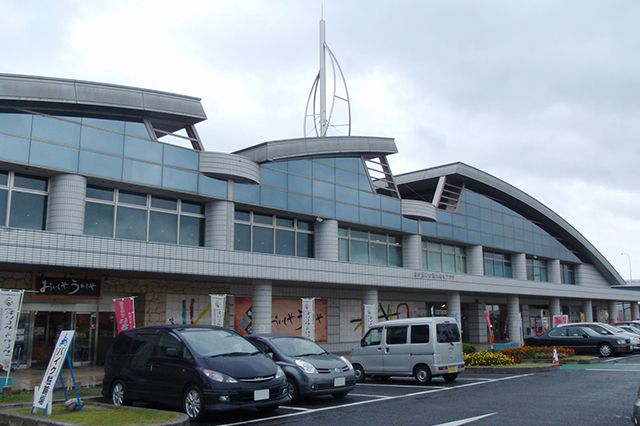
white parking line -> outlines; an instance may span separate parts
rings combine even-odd
[[[607,360],[603,360],[600,362],[610,362],[620,360],[625,358],[621,357],[612,357],[614,358],[605,359]]]
[[[459,377],[455,380],[458,381],[480,381],[478,380],[484,381],[488,381],[493,379],[487,378],[471,378]]]
[[[336,409],[379,402],[382,399],[374,399],[370,400],[362,401],[352,403],[336,405],[337,406],[326,407],[293,413],[268,417],[235,423],[231,423],[221,426],[231,426],[256,423],[260,422],[273,420],[324,411],[334,410]],[[471,383],[456,386],[446,387],[402,395],[386,397],[384,401],[417,396],[438,392],[443,392],[456,389],[473,386],[482,385],[489,383],[504,381],[526,377],[534,375],[534,373],[528,373],[514,376],[510,376],[486,381]]]
[[[595,369],[587,368],[584,370],[589,371],[593,371],[612,372],[636,372],[640,373],[640,369]]]
[[[439,424],[434,426],[459,426],[470,423],[474,422],[481,419],[495,415],[498,412],[496,412],[488,414],[459,420],[451,422]]]
[[[279,408],[283,409],[287,409],[299,411],[311,411],[312,409],[305,408],[301,407],[285,406],[280,406]]]
[[[389,398],[389,396],[379,395],[366,394],[354,393],[349,393],[350,396],[367,397],[371,397],[376,398],[385,399]]]
[[[425,385],[411,385],[389,384],[384,384],[364,383],[358,383],[357,386],[391,387],[412,388],[419,388],[423,389],[428,388],[428,389],[437,388],[437,389],[446,388],[445,386]]]

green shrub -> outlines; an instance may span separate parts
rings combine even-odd
[[[477,352],[475,347],[471,344],[467,343],[463,343],[463,352],[464,354],[468,354]]]
[[[510,357],[506,355],[499,352],[473,352],[475,353],[464,354],[464,360],[466,366],[496,366],[511,365],[515,364],[514,360]]]

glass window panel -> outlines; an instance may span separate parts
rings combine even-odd
[[[0,113],[0,132],[3,132],[28,138],[31,136],[32,120],[32,115],[28,114],[8,113]]]
[[[204,219],[202,218],[187,216],[180,216],[180,237],[179,244],[183,245],[198,246],[204,246]]]
[[[128,159],[123,159],[123,179],[147,184],[159,186],[162,185],[162,166],[158,164],[154,164],[145,162]]]
[[[250,226],[248,225],[236,223],[234,226],[234,249],[241,251],[251,251],[251,239]]]
[[[273,228],[269,228],[257,226],[253,226],[253,244],[252,248],[254,252],[267,253],[273,253],[274,249],[273,248],[274,231]]]
[[[433,271],[441,271],[442,269],[442,265],[441,254],[438,252],[428,252],[427,257],[428,255],[428,258],[427,269]]]
[[[295,256],[295,233],[292,231],[277,229],[276,232],[276,254],[284,255]]]
[[[504,264],[504,263],[500,261],[496,261],[495,263],[494,261],[494,275],[498,277],[505,277]]]
[[[53,141],[76,147],[78,146],[80,138],[80,122],[71,122],[66,120],[74,121],[74,118],[64,118],[46,117],[38,115],[34,115],[33,122],[32,138],[47,140]]]
[[[354,173],[361,171],[362,161],[359,157],[355,158],[348,158],[340,157],[335,159],[335,164],[336,168],[340,168],[341,169],[350,171]]]
[[[89,198],[112,201],[114,200],[114,189],[103,188],[94,186],[87,186],[86,193],[86,197]]]
[[[349,229],[344,227],[339,227],[338,232],[338,234],[339,236],[348,237],[349,233]]]
[[[360,222],[364,224],[368,224],[376,226],[379,226],[381,221],[381,212],[378,210],[374,210],[360,207],[359,212]]]
[[[367,239],[367,241],[369,237],[369,233],[366,231],[362,231],[354,229],[351,229],[351,237],[354,238]]]
[[[312,164],[310,160],[289,160],[288,163],[288,170],[290,174],[294,174],[311,177],[312,173]]]
[[[273,224],[273,217],[274,216],[255,213],[254,212],[253,217],[254,223],[266,224],[271,225]]]
[[[198,167],[199,156],[198,152],[187,148],[171,145],[165,143],[160,145],[163,147],[164,152],[163,159],[165,165],[175,166],[192,170],[197,171]]]
[[[160,197],[152,196],[151,199],[151,206],[154,207],[159,208],[176,211],[177,209],[177,201],[176,199],[172,199]]]
[[[140,240],[146,240],[147,220],[147,210],[118,206],[117,212],[116,229],[116,238]]]
[[[123,154],[124,145],[123,122],[113,122],[122,125],[121,130],[117,133],[83,125],[81,135],[81,147],[89,149],[121,156]],[[99,120],[103,122],[97,124],[101,127],[105,127],[104,123],[108,120]],[[94,119],[88,119],[84,118],[83,122]]]
[[[122,176],[122,158],[99,154],[81,150],[80,152],[79,171],[88,175],[101,176],[112,178],[120,180]]]
[[[15,174],[14,179],[14,187],[44,191],[48,190],[47,189],[47,179],[30,176]]]
[[[359,184],[358,183],[358,174],[338,169],[335,171],[336,175],[336,182],[340,184],[352,188],[358,188]]]
[[[381,207],[382,209],[390,212],[401,213],[401,200],[387,196],[382,196],[382,194],[379,198],[381,202]]]
[[[340,203],[336,203],[336,218],[342,221],[351,222],[359,222],[358,210],[356,206]]]
[[[489,259],[485,257],[484,264],[484,275],[489,276],[495,276],[494,266],[493,262]]]
[[[364,175],[360,175],[359,180],[359,189],[361,190],[368,191],[372,191],[370,182],[368,176]]]
[[[402,248],[397,246],[389,246],[388,251],[389,249],[389,259],[388,264],[392,266],[403,267]]]
[[[147,202],[147,197],[145,194],[133,193],[135,192],[119,191],[119,201],[123,203],[133,204],[137,205],[146,206]]]
[[[429,325],[411,325],[411,343],[429,343]]]
[[[287,189],[287,175],[284,173],[271,170],[266,168],[262,168],[260,174],[260,178],[261,185],[276,187],[282,189]]]
[[[335,185],[334,184],[318,181],[313,181],[313,197],[320,197],[330,199],[335,199],[334,190]]]
[[[297,222],[297,226],[299,230],[306,230],[310,231],[313,230],[313,223],[309,221],[299,220]]]
[[[264,206],[269,206],[277,208],[284,210],[287,208],[287,193],[284,191],[280,191],[276,190],[266,187],[262,187],[260,197],[260,204]]]
[[[387,246],[382,244],[371,244],[371,264],[380,265],[387,265]]]
[[[249,184],[245,184],[234,182],[233,185],[233,195],[235,201],[242,201],[248,203],[259,204],[259,197],[260,189],[258,185]]]
[[[124,134],[125,125],[125,121],[107,119],[97,118],[82,118],[82,122],[83,126],[94,127],[99,128],[105,130],[109,130],[116,133],[120,134]]]
[[[314,257],[314,235],[305,233],[297,233],[297,256],[302,257]]]
[[[0,185],[8,185],[8,172],[2,171],[0,171]]]
[[[289,192],[287,195],[287,203],[289,211],[294,211],[304,213],[312,213],[312,197],[305,195],[297,194]]]
[[[362,206],[375,209],[380,209],[380,195],[368,192],[359,191],[359,204]]]
[[[385,234],[383,234],[371,232],[369,235],[370,235],[370,239],[373,241],[381,241],[386,242],[387,240],[387,235]]]
[[[38,141],[32,141],[29,159],[29,163],[33,165],[40,165],[45,166],[48,168],[55,168],[75,172],[77,172],[79,151],[76,147],[63,146],[56,144]]]
[[[198,177],[198,193],[209,195],[214,197],[227,198],[227,182],[222,180],[213,178],[199,174]]]
[[[248,222],[250,221],[250,212],[239,210],[235,210],[234,215],[234,219],[237,220]]]
[[[288,190],[294,192],[305,194],[311,194],[312,188],[312,181],[306,178],[293,175],[289,175],[287,178],[288,182]]]
[[[181,211],[183,212],[197,214],[204,214],[204,205],[202,204],[181,201]]]
[[[335,189],[336,193],[336,200],[342,202],[348,203],[356,205],[358,204],[358,197],[359,191],[352,189],[336,185]]]
[[[150,139],[150,135],[144,123],[134,122],[125,122],[125,134],[130,136],[139,137],[143,138]]]
[[[284,218],[280,217],[276,217],[276,224],[278,227],[282,227],[293,228],[294,226],[294,219]]]
[[[456,272],[455,260],[455,256],[451,254],[443,254],[442,257],[442,271],[445,272],[449,272],[451,273]]]
[[[177,214],[165,213],[164,212],[150,211],[149,241],[168,243],[175,244],[177,241]]]
[[[369,246],[368,242],[355,240],[351,240],[351,249],[350,258],[351,262],[358,263],[369,264]]]
[[[335,217],[335,203],[336,202],[318,198],[313,198],[313,214],[323,217],[331,218]]]
[[[347,239],[340,238],[339,241],[339,260],[341,261],[348,262],[349,260],[349,240]]]
[[[12,227],[45,230],[47,196],[13,191],[11,195],[11,204],[9,226]]]
[[[4,189],[0,189],[0,226],[6,226],[6,215],[8,196],[8,191]]]
[[[315,185],[315,179],[320,179],[331,182],[335,182],[335,169],[325,164],[323,164],[317,161],[313,161],[312,165],[313,169],[313,173],[314,183]]]
[[[287,161],[274,161],[276,162],[271,162],[262,164],[261,166],[272,170],[278,170],[280,171],[287,172]]]
[[[89,235],[109,237],[113,237],[114,211],[114,205],[87,202],[85,208],[85,213],[84,234]]]
[[[125,137],[124,148],[124,156],[138,159],[158,163],[162,163],[163,155],[163,148],[162,143],[152,142],[147,139],[141,139],[130,137]]]

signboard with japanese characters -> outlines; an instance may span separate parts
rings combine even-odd
[[[69,349],[72,343],[75,332],[74,330],[63,330],[61,332],[40,385],[34,396],[34,402],[32,408],[46,409],[51,400],[53,391],[63,367]]]
[[[16,336],[16,332],[19,319],[23,292],[10,290],[0,290],[0,368],[5,371],[9,370],[11,366],[12,358]]]
[[[34,287],[35,292],[32,296],[39,297],[54,297],[77,298],[101,298],[101,280],[95,279],[59,277],[45,276],[39,276],[35,278]]]
[[[377,316],[378,306],[373,304],[364,304],[363,307],[363,332],[365,332],[371,327],[377,323]]]
[[[211,301],[211,321],[212,325],[217,326],[223,327],[224,325],[225,312],[226,300],[226,295],[214,295],[210,295]]]
[[[301,326],[302,328],[301,332],[301,336],[305,337],[312,340],[315,340],[315,323],[314,319],[315,315],[315,307],[314,298],[302,298]]]
[[[119,333],[124,330],[132,329],[136,327],[135,318],[134,301],[134,297],[128,297],[126,298],[114,299],[114,306],[116,321],[117,328],[117,332]]]

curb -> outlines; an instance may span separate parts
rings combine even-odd
[[[494,373],[511,374],[522,374],[538,372],[544,372],[557,370],[559,366],[551,364],[542,364],[539,366],[483,366],[474,367],[466,366],[463,374],[484,374],[489,373],[496,374]]]
[[[26,415],[6,412],[5,408],[31,406],[31,404],[23,403],[17,403],[15,404],[4,404],[0,410],[0,425],[23,426],[38,426],[45,425],[68,426],[77,426],[79,423],[70,423],[51,420],[47,416],[41,415]],[[169,422],[146,425],[149,426],[187,426],[190,424],[187,414],[176,412],[177,416],[175,420]],[[127,407],[142,411],[141,412],[142,417],[145,411],[158,411],[141,407]],[[106,406],[113,408],[114,405],[91,401],[91,405]]]

